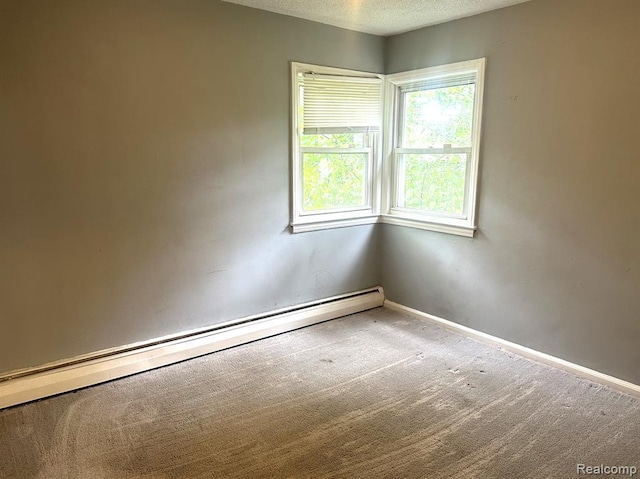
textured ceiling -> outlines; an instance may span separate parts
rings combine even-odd
[[[306,19],[358,31],[386,36],[396,34],[485,12],[525,2],[530,0],[222,0],[228,2]]]

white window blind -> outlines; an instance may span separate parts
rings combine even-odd
[[[465,72],[453,75],[438,77],[422,81],[416,82],[400,87],[400,91],[405,92],[418,91],[422,90],[442,88],[475,84],[477,81],[477,72]]]
[[[381,94],[382,80],[378,78],[348,77],[314,74],[302,74],[303,133],[308,134],[361,132],[373,132],[380,131],[382,119],[381,114]]]

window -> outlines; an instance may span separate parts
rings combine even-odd
[[[382,79],[377,75],[366,73],[294,63],[292,67],[293,102],[293,192],[292,225],[294,232],[307,231],[329,227],[346,226],[376,222],[379,208],[375,185],[379,184],[375,170],[379,166],[380,136],[382,117]]]
[[[475,229],[476,193],[484,69],[485,59],[470,61],[387,76],[297,63],[292,63],[292,228],[294,232],[380,222],[471,236]],[[383,123],[382,92],[386,92],[385,114]],[[384,161],[381,154],[383,141]]]
[[[386,203],[384,222],[472,236],[475,226],[476,193],[483,83],[484,59],[470,61],[387,76],[390,101],[388,114],[392,116],[392,131],[389,140],[386,191]]]

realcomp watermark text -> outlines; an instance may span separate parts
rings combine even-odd
[[[632,477],[636,475],[638,471],[637,466],[631,465],[606,465],[602,464],[598,465],[588,465],[580,463],[576,465],[576,471],[578,475],[610,476],[623,476]]]

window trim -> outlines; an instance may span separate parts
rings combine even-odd
[[[290,111],[291,118],[290,133],[291,188],[290,199],[290,226],[293,233],[377,223],[384,223],[469,237],[473,237],[477,226],[477,213],[480,146],[486,58],[478,59],[387,75],[297,62],[291,62],[290,92],[291,96]],[[365,206],[331,211],[305,212],[302,207],[303,190],[302,169],[302,156],[304,148],[300,148],[299,133],[299,102],[298,73],[311,72],[320,74],[382,79],[383,83],[382,90],[382,125],[380,133],[372,135],[371,158],[367,167],[369,204]],[[400,88],[412,84],[419,84],[454,76],[461,76],[466,73],[475,73],[476,94],[474,101],[471,147],[465,181],[465,218],[421,213],[415,210],[393,207],[396,170],[396,147],[400,125],[398,102]],[[455,152],[458,148],[451,148],[448,152]]]
[[[380,78],[383,82],[381,93],[381,112],[384,106],[384,75],[367,72],[315,65],[297,62],[291,62],[290,90],[291,94],[291,127],[290,131],[291,149],[291,210],[290,225],[293,233],[297,233],[325,229],[376,223],[379,219],[380,205],[381,140],[382,134],[374,134],[372,143],[369,147],[370,151],[368,164],[366,166],[367,181],[365,185],[365,194],[368,200],[366,205],[338,210],[331,210],[312,212],[304,211],[302,204],[303,195],[302,164],[302,158],[305,148],[300,148],[299,113],[300,102],[298,77],[299,73],[312,72],[324,75],[333,75],[366,78]]]
[[[486,59],[478,59],[386,75],[385,101],[383,130],[384,136],[384,169],[382,178],[383,202],[380,222],[472,237],[477,227],[477,202],[480,144],[482,119],[482,113]],[[475,76],[476,93],[474,100],[472,133],[471,138],[471,154],[467,156],[468,165],[465,182],[465,199],[463,209],[464,213],[462,218],[420,212],[396,207],[395,203],[397,183],[397,154],[405,149],[397,147],[402,122],[399,103],[402,96],[400,89],[413,84],[418,85],[451,77],[461,76],[472,72]],[[450,148],[450,152],[455,152],[459,148]],[[448,152],[444,147],[442,153]]]

